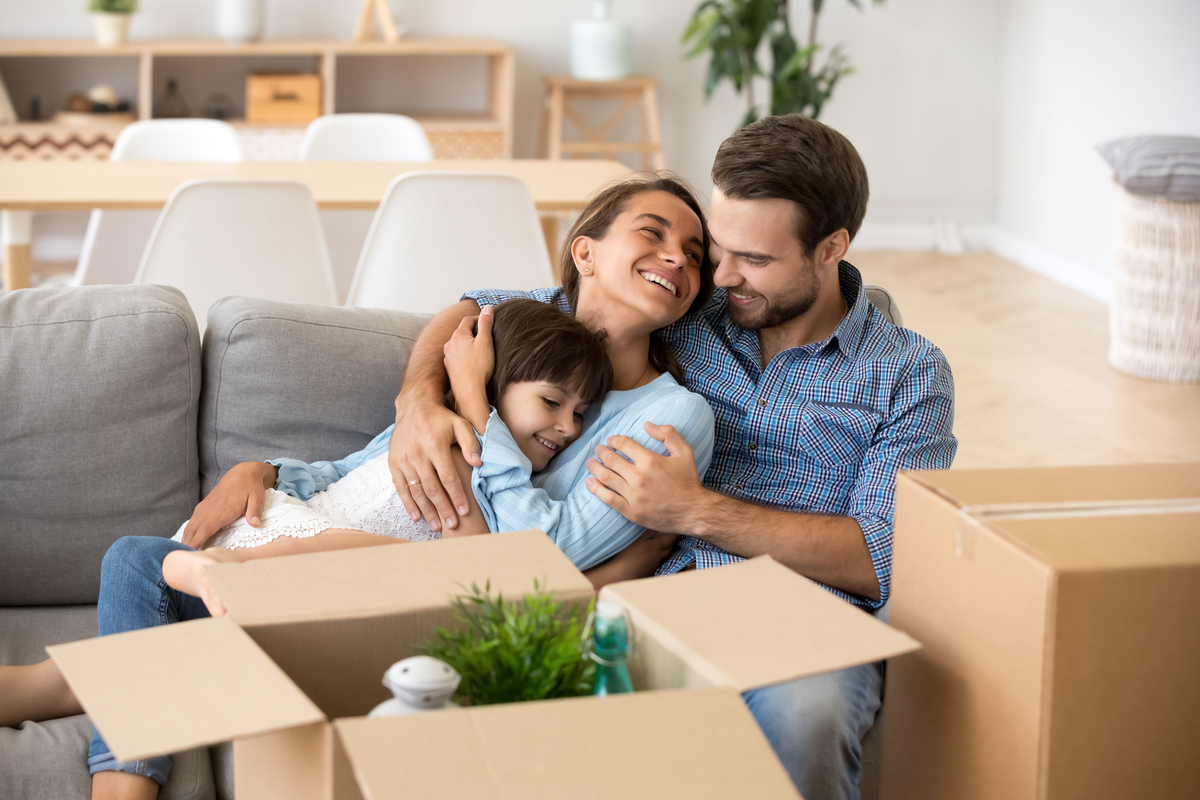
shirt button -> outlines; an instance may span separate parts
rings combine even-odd
[[[757,450],[759,446],[755,443],[751,443],[748,448],[752,452]]]
[[[740,483],[735,485],[734,489],[735,488],[736,490],[740,491],[744,490],[744,485]]]
[[[759,399],[758,397],[758,405],[761,407],[766,407],[768,403],[768,401],[764,398],[760,397]]]

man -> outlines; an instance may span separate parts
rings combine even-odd
[[[952,376],[941,351],[919,336],[891,325],[866,301],[859,272],[843,259],[867,209],[868,181],[862,161],[849,141],[821,123],[795,115],[763,119],[724,141],[714,162],[711,225],[718,291],[706,308],[663,331],[686,373],[687,386],[707,398],[716,416],[716,445],[711,466],[702,482],[688,448],[673,429],[646,423],[649,434],[664,444],[667,455],[653,452],[624,437],[613,437],[589,464],[591,491],[629,519],[650,529],[682,536],[658,574],[718,566],[765,553],[873,614],[884,610],[889,592],[895,476],[900,469],[949,468],[954,455]],[[880,705],[883,664],[872,664],[748,692],[744,698],[798,788],[807,799],[858,797],[862,740]],[[474,292],[435,318],[415,347],[397,404],[397,429],[424,432],[420,437],[392,441],[389,459],[399,494],[410,512],[453,527],[467,500],[447,455],[455,439],[474,464],[478,448],[470,427],[442,407],[441,347],[461,318],[520,293]],[[543,289],[532,296],[563,305],[562,295]]]

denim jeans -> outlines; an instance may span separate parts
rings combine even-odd
[[[777,684],[744,693],[743,698],[802,796],[807,800],[857,800],[862,769],[862,738],[870,729],[881,705],[884,681],[883,662],[877,662],[786,683]],[[873,615],[886,624],[890,619],[890,607],[887,603]]]
[[[162,564],[167,554],[175,550],[192,550],[187,546],[160,537],[123,537],[113,544],[103,558],[100,592],[97,611],[100,636],[154,627],[175,622],[209,617],[209,613],[200,599],[179,592],[167,586],[162,573]],[[171,766],[170,757],[163,756],[130,762],[120,762],[110,752],[97,729],[90,743],[88,761],[90,774],[116,770],[149,777],[161,785],[167,782]]]

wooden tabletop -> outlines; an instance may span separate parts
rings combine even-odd
[[[376,209],[393,177],[412,170],[474,170],[506,172],[518,176],[528,185],[536,207],[543,211],[568,211],[582,209],[590,195],[606,184],[629,174],[631,170],[619,162],[608,160],[515,160],[440,160],[418,163],[264,161],[227,164],[166,162],[54,161],[0,162],[0,210],[51,211],[102,209],[160,209],[178,184],[195,179],[299,180],[310,187],[319,207],[329,209]]]

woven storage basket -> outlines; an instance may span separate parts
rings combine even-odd
[[[1110,363],[1120,371],[1143,378],[1172,382],[1200,382],[1200,202],[1176,202],[1134,195],[1120,188],[1119,215],[1116,259],[1110,320]]]

